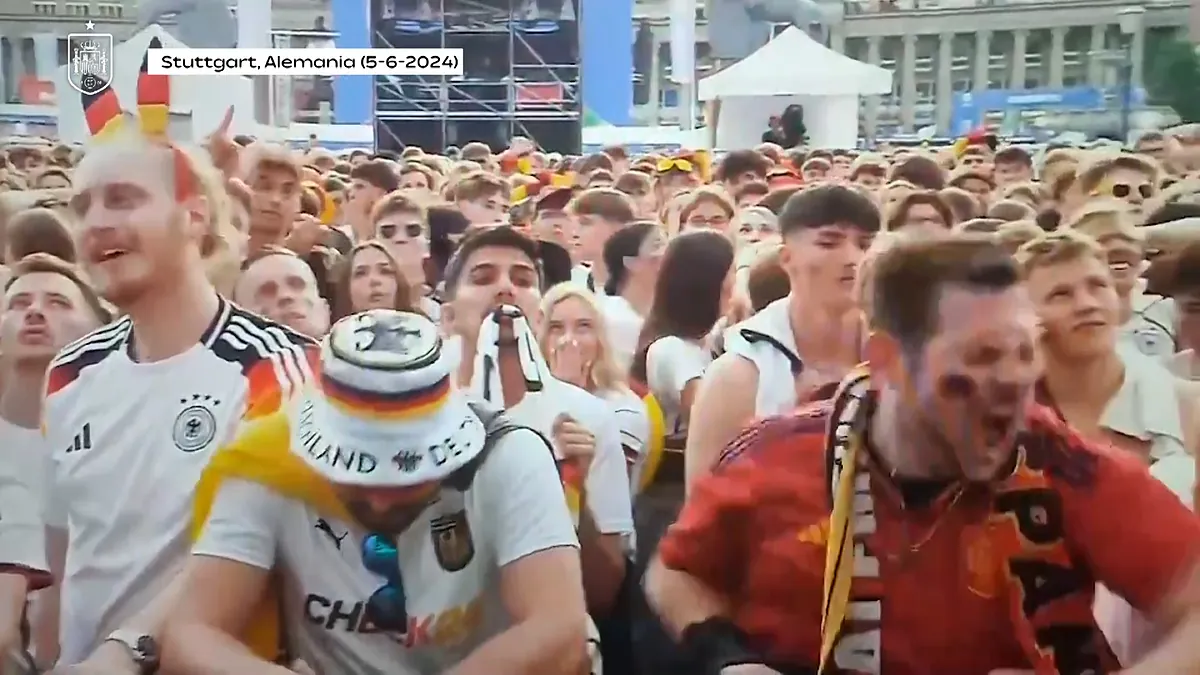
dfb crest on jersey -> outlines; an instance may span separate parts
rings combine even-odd
[[[66,75],[68,83],[75,89],[85,95],[95,95],[110,87],[114,78],[114,42],[112,34],[88,32],[86,33],[72,33],[67,36],[68,59],[66,65]]]
[[[217,424],[212,408],[220,405],[220,401],[210,396],[198,394],[180,399],[180,403],[185,406],[177,416],[173,424],[172,437],[177,447],[185,453],[197,452],[209,446],[216,436]]]
[[[432,541],[436,558],[440,566],[448,572],[456,572],[465,568],[473,559],[475,552],[471,529],[464,509],[434,518],[430,525]]]

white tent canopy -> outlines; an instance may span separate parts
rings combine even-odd
[[[889,70],[852,59],[827,48],[815,41],[803,31],[792,26],[744,59],[698,82],[699,99],[706,101],[725,98],[797,95],[812,96],[872,95],[889,93],[892,89],[892,74]]]
[[[171,76],[170,135],[175,141],[186,142],[206,136],[218,127],[230,104],[235,106],[234,132],[248,130],[253,124],[253,85],[250,78],[224,74],[208,75]],[[116,91],[123,110],[136,114],[136,91],[139,67],[152,39],[157,36],[164,48],[188,48],[158,25],[150,25],[116,46],[112,58],[114,74],[112,86]],[[56,82],[59,138],[71,142],[85,142],[90,136],[83,113],[81,97],[68,83],[66,65],[58,68]]]

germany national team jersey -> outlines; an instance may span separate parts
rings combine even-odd
[[[61,634],[63,664],[77,663],[108,634],[158,594],[182,564],[190,544],[189,530],[194,487],[212,451],[232,438],[241,421],[273,411],[310,375],[316,344],[295,332],[222,300],[210,326],[192,349],[163,361],[142,364],[134,360],[133,323],[128,317],[94,331],[63,349],[49,366],[43,427],[53,459],[50,500],[66,520],[49,525],[68,530],[69,544],[62,591]]]

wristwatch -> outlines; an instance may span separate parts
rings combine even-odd
[[[136,632],[132,630],[118,629],[106,637],[105,642],[110,641],[120,643],[128,650],[133,661],[138,668],[141,675],[153,675],[158,672],[160,664],[160,651],[158,643],[153,636]]]

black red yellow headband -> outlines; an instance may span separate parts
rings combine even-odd
[[[149,43],[139,69],[136,93],[138,131],[143,138],[172,150],[175,175],[175,195],[177,200],[183,200],[195,194],[197,187],[196,177],[187,158],[181,150],[171,142],[167,135],[170,116],[170,76],[161,74],[152,74],[148,72],[149,51],[163,46],[159,38],[153,37]],[[81,93],[82,108],[88,128],[94,142],[107,143],[117,140],[125,130],[127,117],[114,88],[110,85],[96,94]]]
[[[536,177],[538,182],[528,185],[520,185],[513,189],[510,196],[510,204],[515,205],[522,203],[543,193],[555,189],[564,188],[569,189],[574,186],[575,176],[571,173],[559,174],[547,172],[541,172]]]

